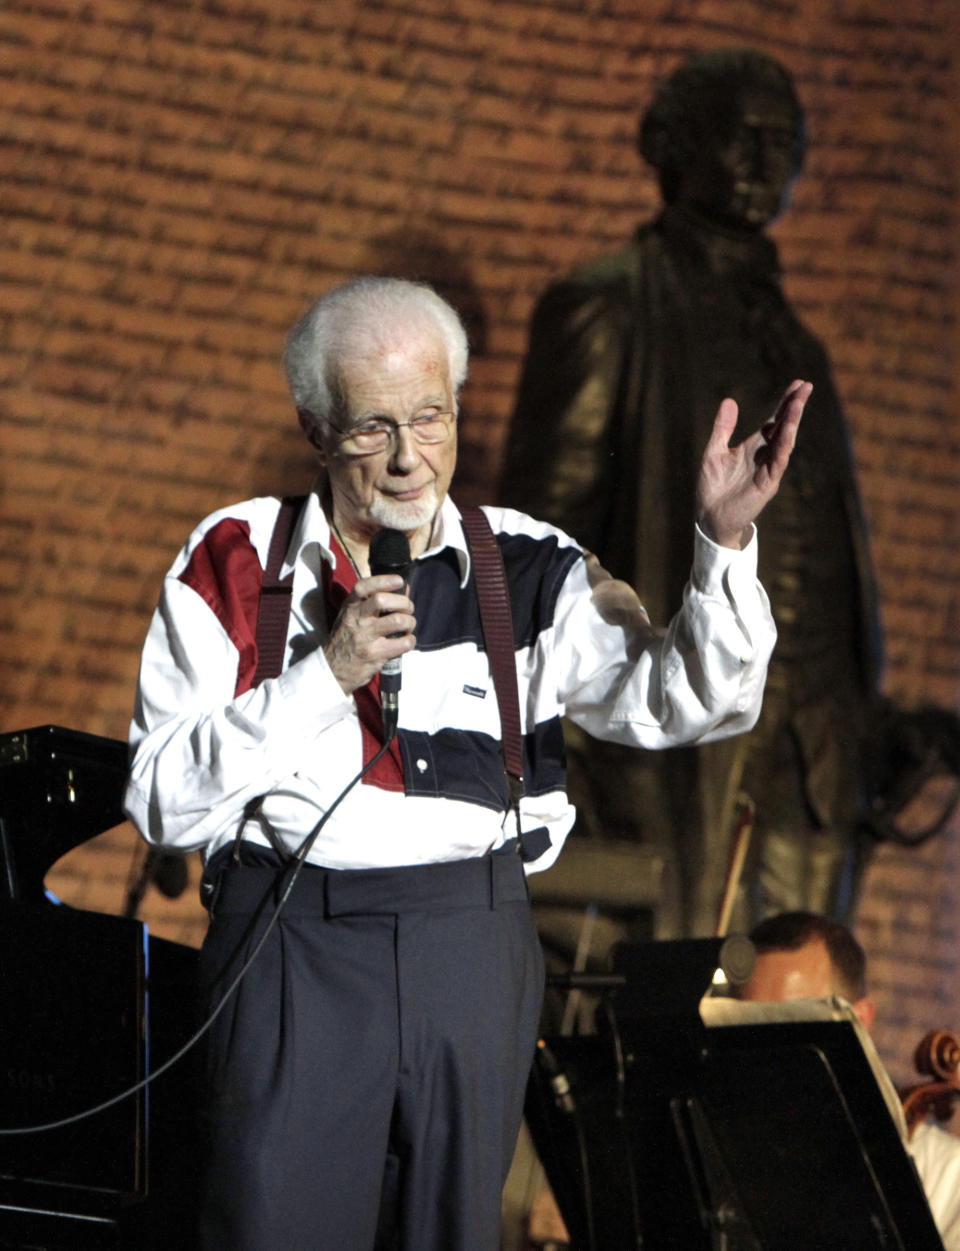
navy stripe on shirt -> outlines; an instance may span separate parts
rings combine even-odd
[[[539,538],[522,534],[501,534],[496,537],[503,556],[510,597],[516,649],[531,646],[542,631],[552,626],[559,591],[569,571],[580,557],[579,548],[561,547],[555,535]],[[411,598],[427,607],[417,615],[417,650],[427,651],[460,642],[473,642],[484,651],[479,608],[472,575],[467,590],[461,589],[459,564],[452,549],[447,548],[431,557],[415,562],[410,571]]]
[[[431,734],[401,729],[397,734],[403,760],[405,794],[410,796],[457,799],[501,811],[508,807],[509,800],[500,741],[477,731],[447,729]],[[534,733],[524,736],[524,790],[527,795],[542,794],[564,789],[565,779],[563,732],[561,718],[554,717],[536,726]]]
[[[405,794],[458,799],[503,811],[509,804],[500,742],[488,734],[465,728],[445,728],[433,733],[406,730],[401,726],[397,735],[402,755]],[[503,533],[496,536],[503,555],[511,602],[516,651],[532,647],[541,633],[553,625],[557,599],[563,581],[581,554],[578,548],[561,545],[558,537]],[[457,644],[471,644],[485,652],[477,597],[472,576],[466,589],[460,586],[460,568],[455,553],[449,548],[413,564],[410,576],[411,597],[418,606],[417,651],[438,653]],[[566,781],[561,719],[555,715],[524,734],[525,791],[529,796],[563,789]]]

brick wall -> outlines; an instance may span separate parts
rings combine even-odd
[[[656,187],[631,146],[638,112],[656,82],[689,50],[750,42],[792,69],[809,116],[810,154],[790,210],[776,226],[790,297],[830,348],[853,432],[881,581],[891,694],[956,707],[960,682],[956,276],[958,93],[952,56],[960,26],[951,0],[557,0],[363,0],[129,4],[118,0],[8,0],[0,11],[0,413],[3,489],[0,505],[0,731],[49,722],[119,738],[126,734],[140,646],[164,569],[196,520],[216,506],[260,491],[303,488],[312,474],[286,400],[278,359],[285,328],[315,295],[356,270],[382,270],[431,279],[465,311],[475,346],[458,489],[462,501],[484,497],[494,479],[533,300],[553,275],[620,242],[657,205]],[[896,1068],[924,1027],[960,1022],[956,913],[960,884],[955,831],[914,853],[883,847],[871,871],[859,918],[881,1004],[880,1048]],[[120,826],[69,857],[50,881],[65,899],[119,911],[136,853],[132,830]],[[155,932],[198,942],[203,927],[193,892],[172,903],[150,891],[143,909]]]

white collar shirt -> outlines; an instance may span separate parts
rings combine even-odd
[[[354,698],[344,694],[326,662],[327,612],[322,587],[323,568],[336,562],[331,532],[316,487],[300,513],[282,572],[294,575],[284,671],[237,696],[238,652],[236,634],[211,609],[212,595],[201,594],[181,576],[211,534],[228,531],[257,554],[246,559],[264,566],[280,502],[273,496],[250,500],[215,513],[197,528],[169,571],[145,644],[130,739],[133,755],[126,811],[149,842],[211,854],[237,836],[292,852],[323,821],[307,860],[332,868],[367,868],[460,859],[485,854],[517,833],[512,815],[448,787],[442,794],[408,793],[357,783],[327,816],[362,764],[361,730]],[[566,562],[550,624],[516,649],[517,673],[526,732],[567,715],[593,735],[650,749],[723,737],[751,728],[759,713],[766,667],[776,637],[766,596],[756,579],[756,536],[742,552],[718,547],[697,531],[692,575],[679,613],[665,630],[636,634],[605,622],[597,612],[579,548],[563,533],[509,509],[487,508],[488,518],[501,539],[559,550]],[[401,732],[429,746],[445,730],[498,742],[499,718],[485,651],[467,638],[404,655],[400,713]],[[546,868],[557,856],[575,817],[561,780],[523,798],[520,815],[524,830],[547,827],[552,845],[530,868]],[[457,507],[448,497],[438,515],[430,545],[417,563],[454,557],[463,594],[470,578],[470,558]],[[433,762],[427,749],[410,755],[409,770],[428,778]],[[261,796],[258,816],[244,823],[244,813]],[[418,620],[431,612],[430,602],[417,605]]]

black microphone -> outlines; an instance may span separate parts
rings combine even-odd
[[[406,581],[411,561],[409,542],[405,533],[397,530],[384,528],[375,533],[369,546],[369,561],[371,575],[376,576],[391,574],[398,574]],[[401,681],[401,658],[397,657],[386,662],[380,672],[380,696],[385,743],[389,742],[396,734],[398,714],[398,697]]]

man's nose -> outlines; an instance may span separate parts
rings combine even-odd
[[[397,427],[394,437],[393,446],[390,461],[391,467],[403,472],[407,472],[416,467],[419,462],[420,456],[419,447],[409,426],[405,425]]]

